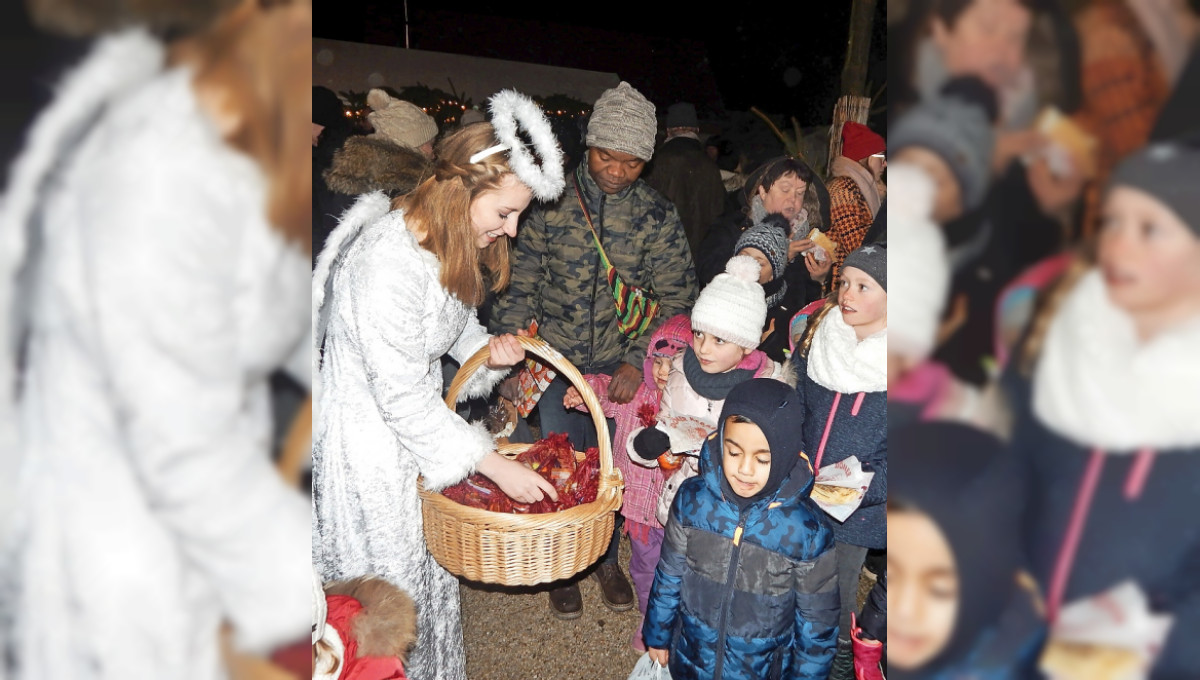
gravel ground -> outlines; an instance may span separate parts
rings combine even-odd
[[[580,584],[584,604],[581,618],[562,622],[551,615],[545,588],[516,589],[463,584],[461,591],[468,677],[473,680],[626,680],[640,654],[630,647],[631,637],[641,618],[636,607],[626,612],[614,613],[603,605],[596,580],[586,577]],[[621,562],[626,573],[629,559],[629,539],[623,538],[621,548]]]
[[[582,616],[572,621],[560,621],[551,615],[545,588],[515,589],[464,583],[460,588],[469,680],[626,680],[640,654],[630,647],[631,637],[640,620],[637,608],[617,614],[603,606],[597,583],[590,577],[580,583],[584,604]],[[864,570],[859,591],[860,606],[873,583],[873,576]],[[629,545],[627,537],[622,539],[620,561],[627,575]]]

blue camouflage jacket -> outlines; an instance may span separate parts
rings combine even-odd
[[[646,646],[670,650],[669,668],[673,679],[756,680],[807,678],[825,680],[835,654],[840,606],[833,535],[809,497],[813,482],[810,466],[803,460],[773,497],[765,498],[743,510],[723,497],[720,467],[722,434],[720,429],[706,441],[700,457],[700,474],[682,485],[672,506],[643,628]]]

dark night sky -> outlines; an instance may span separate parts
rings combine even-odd
[[[411,47],[421,49],[613,72],[634,84],[661,107],[683,98],[698,103],[702,115],[757,106],[769,112],[795,115],[805,126],[827,123],[839,92],[851,4],[849,0],[815,3],[792,3],[788,9],[729,4],[714,13],[689,12],[679,9],[647,9],[651,3],[613,2],[598,4],[560,2],[550,5],[475,2],[435,3],[424,0],[408,0]],[[404,46],[404,4],[395,0],[348,0],[336,3],[337,12],[327,12],[318,0],[313,34],[318,37]],[[877,88],[886,78],[885,1],[877,2],[870,80]]]

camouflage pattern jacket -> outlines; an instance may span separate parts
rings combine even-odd
[[[585,159],[569,179],[563,195],[556,203],[534,208],[522,224],[512,256],[512,279],[509,289],[497,299],[490,321],[493,332],[512,332],[528,326],[531,318],[539,320],[539,335],[584,373],[611,373],[623,362],[642,367],[650,337],[659,324],[675,315],[689,312],[698,294],[694,266],[684,230],[674,205],[640,179],[619,194],[605,195],[588,174]],[[616,307],[593,238],[575,190],[576,182],[607,254],[625,283],[649,289],[662,303],[652,326],[636,340],[630,340],[617,328]]]

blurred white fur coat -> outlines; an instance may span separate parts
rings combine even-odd
[[[0,612],[0,642],[11,645],[19,660],[19,678],[215,680],[222,677],[217,632],[223,619],[234,625],[237,645],[256,652],[302,638],[310,613],[308,551],[310,512],[304,495],[285,486],[270,462],[269,373],[289,362],[308,374],[308,256],[266,224],[264,177],[251,159],[228,148],[193,97],[188,71],[163,69],[163,47],[140,32],[107,37],[61,85],[54,103],[42,113],[15,168],[0,214],[1,274],[10,290],[3,300],[5,390],[10,386],[14,330],[29,329],[29,348],[21,396],[0,406],[0,435],[20,442],[1,456],[10,506],[0,518]],[[23,293],[31,302],[26,325],[14,311],[11,277],[23,261],[35,264]]]

